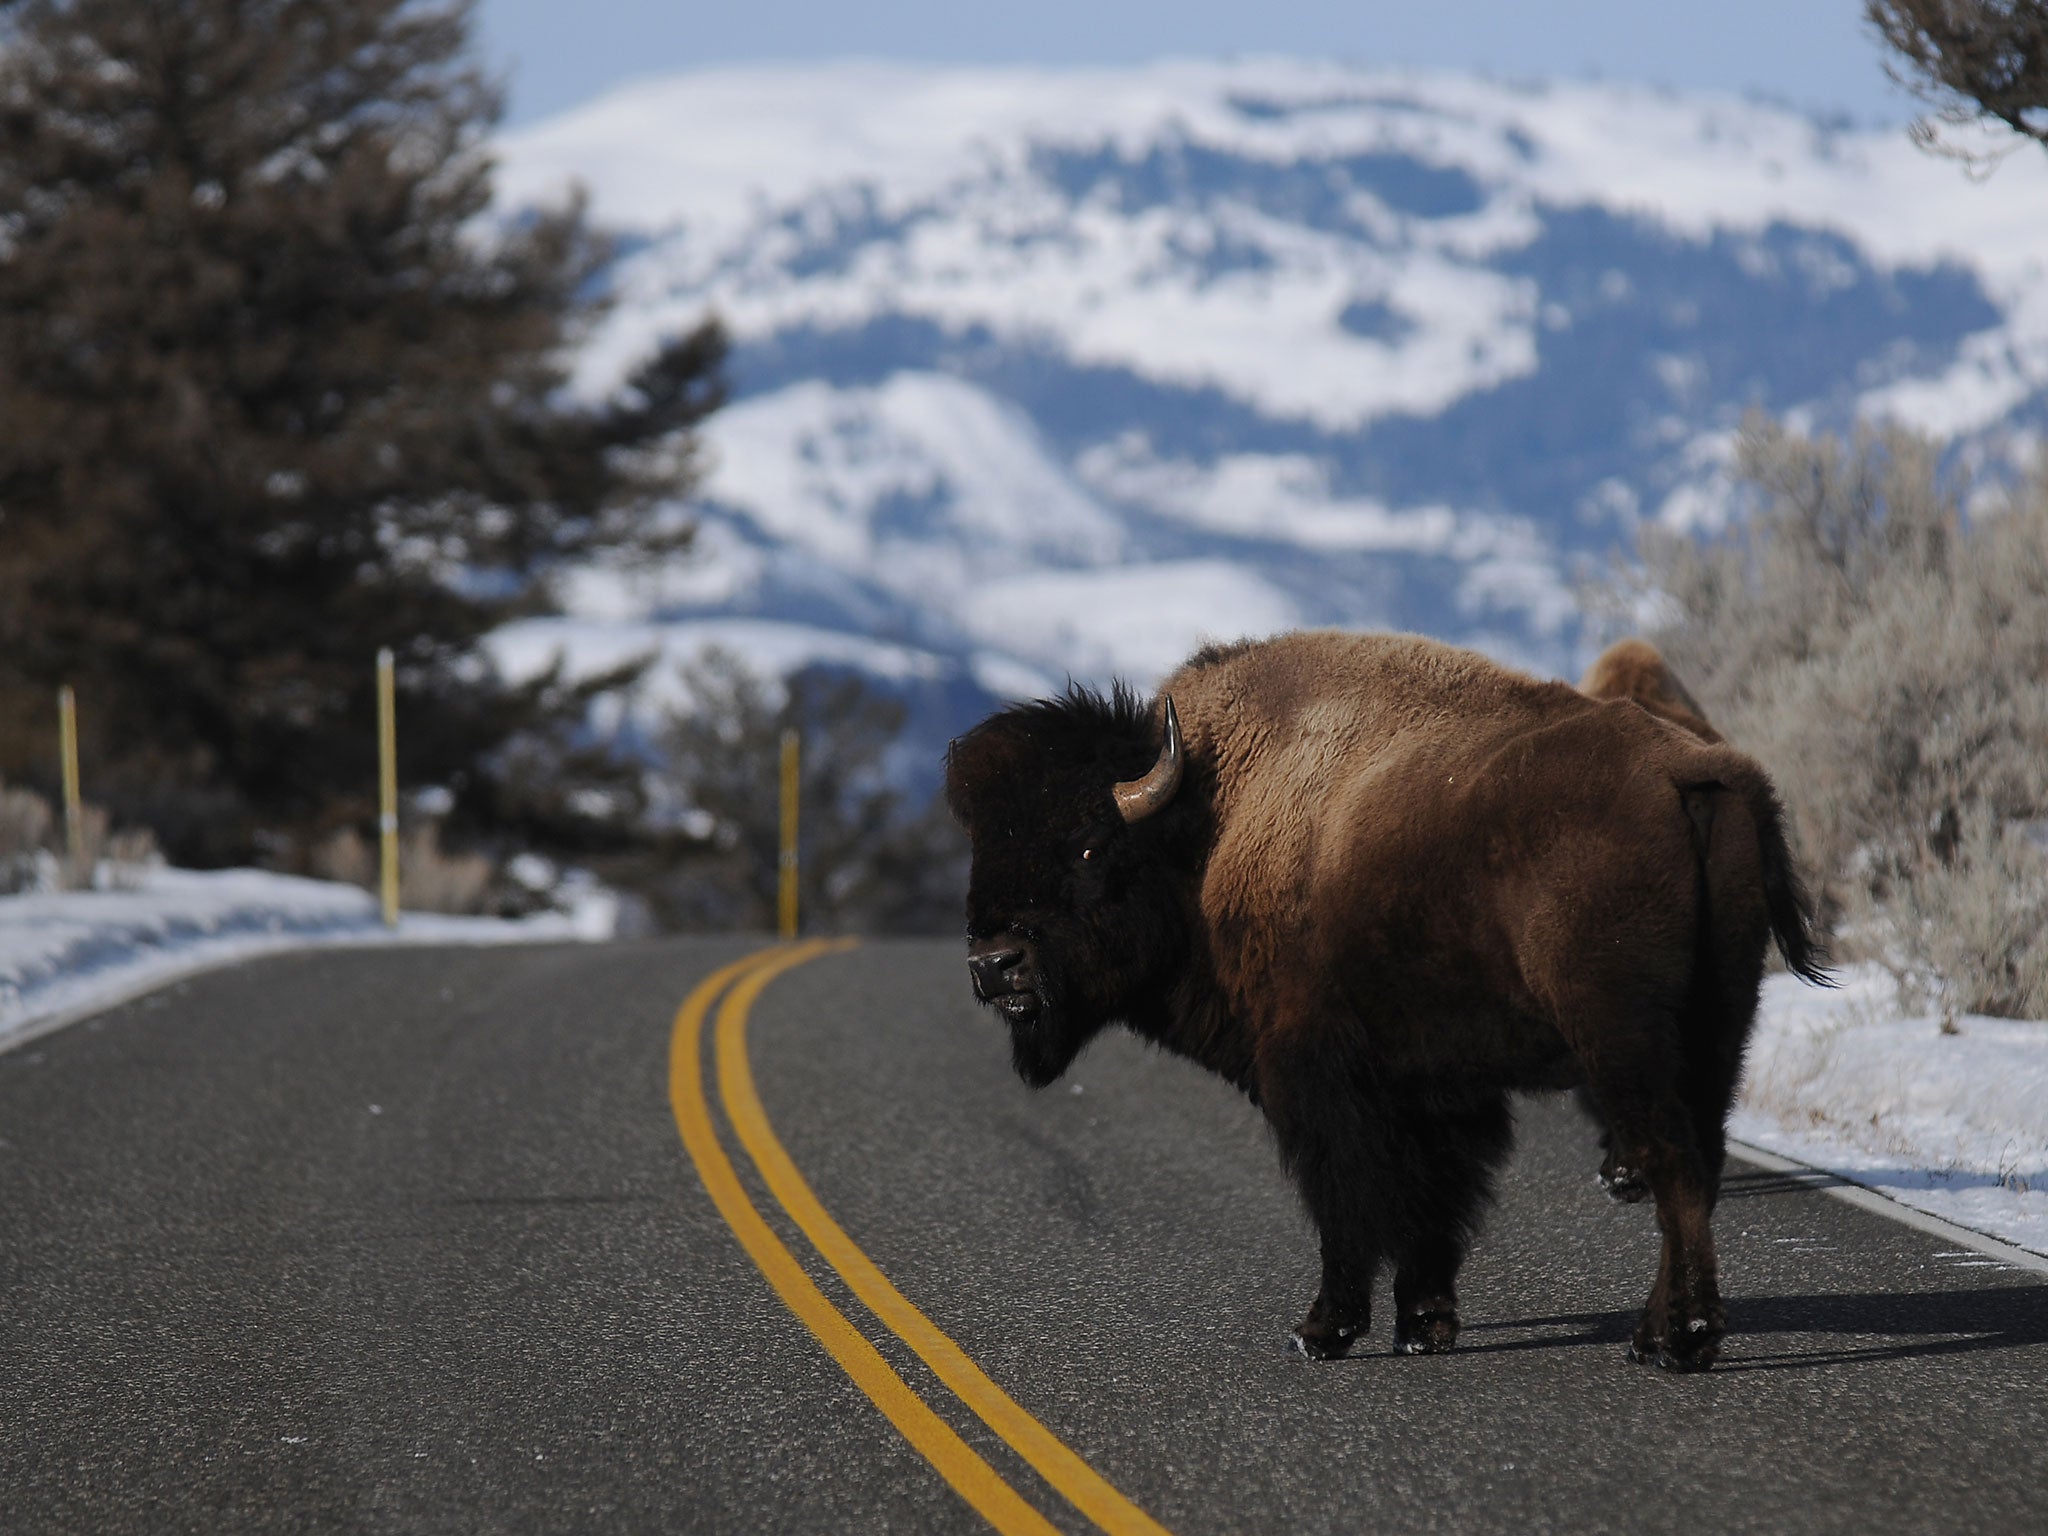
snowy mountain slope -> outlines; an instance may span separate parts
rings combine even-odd
[[[521,629],[520,654],[602,651],[603,632],[776,641],[897,675],[918,655],[936,734],[991,697],[1117,674],[1150,682],[1199,640],[1315,622],[1425,629],[1545,669],[1576,661],[1572,572],[1653,516],[1691,523],[1724,515],[1730,431],[1751,404],[1826,426],[1878,412],[1969,437],[1984,455],[2028,450],[2048,397],[2048,162],[2017,155],[1985,186],[1888,133],[1858,134],[1750,103],[1601,85],[1523,85],[1262,59],[1107,70],[944,69],[868,63],[710,72],[635,85],[500,143],[503,206],[511,210],[585,183],[599,220],[624,233],[615,312],[579,358],[578,387],[606,389],[662,334],[716,310],[735,333],[737,401],[715,421],[698,562],[673,572],[587,575],[566,591],[571,619]]]

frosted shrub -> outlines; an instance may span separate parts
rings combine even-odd
[[[449,852],[441,847],[437,823],[427,822],[414,826],[400,842],[401,883],[406,905],[415,910],[457,914],[476,914],[486,910],[494,873],[491,860],[479,852]]]
[[[1960,1011],[2029,1018],[2048,1018],[2048,857],[2034,828],[2018,824],[1999,825],[1980,807],[1972,809],[1959,832],[1954,855],[1894,883],[1887,929],[1903,953],[1894,968],[1912,1002],[1937,1007],[1947,1019]]]
[[[56,882],[54,861],[46,846],[53,819],[49,804],[33,792],[0,784],[0,895],[43,888]]]
[[[74,867],[58,817],[47,801],[33,792],[0,784],[0,895],[26,891],[88,888],[133,889],[146,869],[160,861],[154,837],[144,828],[109,834],[109,818],[102,808],[88,803],[80,808],[81,861]]]
[[[145,828],[132,828],[113,832],[106,836],[102,853],[96,865],[95,884],[97,888],[118,891],[140,890],[149,869],[161,867],[164,861],[154,834]]]
[[[1852,442],[1798,436],[1753,419],[1741,437],[1737,471],[1753,493],[1752,516],[1727,537],[1702,543],[1662,529],[1644,539],[1642,569],[1622,584],[1621,603],[1657,615],[1653,638],[1720,728],[1773,770],[1845,952],[1883,960],[1910,991],[1959,1011],[2048,1015],[2043,969],[2043,849],[2028,830],[2048,816],[2048,479],[2040,478],[1968,521],[1958,509],[1966,485],[1943,486],[1938,445],[1905,431],[1860,431]]]
[[[485,855],[474,852],[449,853],[441,847],[438,823],[429,819],[404,831],[399,848],[401,900],[407,910],[467,915],[493,910],[494,863]],[[378,847],[352,827],[343,827],[314,847],[309,860],[314,875],[376,891],[382,878]]]
[[[311,873],[318,878],[374,890],[378,876],[376,857],[368,841],[352,827],[339,828],[313,847],[309,856]]]

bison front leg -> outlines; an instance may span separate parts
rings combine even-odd
[[[1401,1248],[1394,1281],[1394,1347],[1406,1354],[1441,1354],[1455,1346],[1460,1328],[1455,1280],[1492,1189],[1493,1175],[1511,1149],[1513,1122],[1505,1094],[1482,1095],[1466,1105],[1438,1101],[1413,1119],[1409,1137],[1415,1148],[1405,1228],[1414,1234]]]
[[[1348,1088],[1348,1075],[1319,1060],[1296,1059],[1262,1066],[1258,1092],[1286,1164],[1319,1235],[1322,1274],[1320,1288],[1305,1318],[1290,1332],[1289,1347],[1313,1360],[1341,1359],[1370,1328],[1372,1288],[1385,1257],[1381,1203],[1389,1188],[1381,1141],[1383,1129]]]
[[[1358,1339],[1370,1331],[1372,1286],[1380,1260],[1341,1233],[1335,1242],[1327,1232],[1322,1236],[1322,1281],[1306,1317],[1289,1333],[1289,1347],[1311,1360],[1342,1359]]]
[[[1455,1346],[1461,1327],[1454,1277],[1464,1258],[1463,1244],[1445,1236],[1433,1236],[1412,1246],[1397,1265],[1394,1286],[1394,1346],[1397,1352],[1408,1354],[1446,1353]]]

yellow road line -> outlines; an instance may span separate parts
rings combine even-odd
[[[778,1295],[906,1438],[968,1503],[1005,1536],[1060,1536],[1056,1529],[1012,1488],[905,1384],[879,1353],[823,1295],[754,1208],[715,1133],[704,1093],[700,1056],[702,1025],[717,994],[741,975],[752,985],[749,1002],[773,976],[839,945],[815,942],[752,955],[718,970],[690,994],[676,1017],[671,1040],[670,1098],[680,1135],[719,1211]]]
[[[784,964],[752,971],[741,979],[718,1009],[715,1039],[720,1090],[729,1119],[773,1195],[861,1301],[926,1363],[947,1387],[1082,1513],[1111,1536],[1169,1536],[1166,1531],[997,1386],[954,1341],[908,1301],[824,1209],[775,1136],[755,1088],[746,1051],[745,1031],[750,1008],[774,975],[799,961],[793,957]]]

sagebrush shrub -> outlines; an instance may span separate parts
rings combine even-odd
[[[103,808],[89,803],[80,807],[79,842],[82,857],[74,863],[59,816],[40,794],[0,782],[0,895],[26,891],[88,888],[135,889],[146,870],[161,861],[154,835],[144,828],[109,832],[109,819]]]
[[[429,819],[406,829],[399,842],[399,875],[401,903],[406,910],[462,915],[482,914],[494,910],[492,887],[498,870],[491,859],[478,851],[451,852],[442,848],[438,823]],[[315,875],[377,892],[382,877],[379,847],[352,827],[342,827],[314,847],[309,861]]]
[[[0,895],[40,888],[54,880],[54,863],[46,847],[53,820],[48,802],[33,792],[0,783]]]
[[[1749,515],[1724,535],[1701,541],[1658,527],[1642,539],[1640,565],[1606,594],[1612,611],[1651,616],[1651,636],[1727,737],[1759,757],[1775,775],[1844,951],[1883,960],[1906,987],[1956,1010],[2039,1017],[2048,1014],[2048,957],[2041,939],[2048,857],[2036,829],[2048,816],[2048,473],[1986,499],[1966,518],[1967,479],[1943,480],[1940,445],[1904,430],[1861,430],[1850,441],[1802,436],[1756,418],[1744,426],[1735,469],[1750,493]]]

